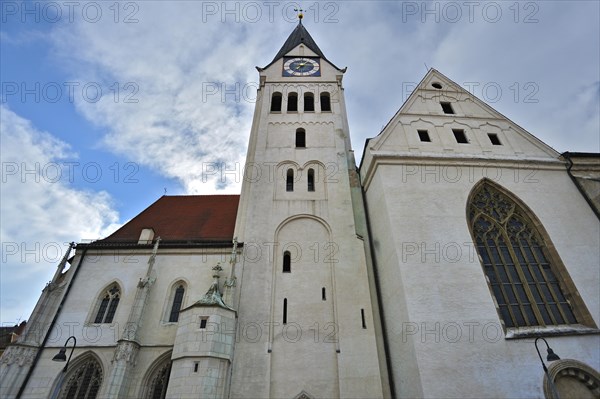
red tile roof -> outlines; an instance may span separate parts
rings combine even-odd
[[[101,242],[108,243],[115,242],[137,242],[143,229],[151,227],[154,231],[154,239],[160,236],[163,241],[231,241],[233,237],[239,199],[239,195],[196,195],[194,196],[163,196],[111,235]]]

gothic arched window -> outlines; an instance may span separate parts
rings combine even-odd
[[[149,389],[146,398],[151,399],[164,399],[166,395],[169,379],[171,367],[171,362],[170,362],[157,370],[150,381]]]
[[[102,381],[102,369],[99,363],[94,357],[91,356],[81,364],[73,369],[73,371],[68,374],[58,396],[61,399],[94,399],[97,397]]]
[[[575,289],[557,253],[549,250],[551,243],[534,215],[505,192],[488,181],[484,181],[473,191],[468,207],[468,214],[471,230],[484,271],[498,306],[500,315],[506,327],[547,326],[574,324],[578,322],[574,311],[569,302]]]
[[[174,292],[172,303],[169,316],[169,322],[177,322],[182,305],[185,291],[183,284],[179,284]]]
[[[165,399],[169,381],[172,363],[169,353],[166,357],[165,357],[163,357],[155,362],[156,366],[150,368],[144,383],[144,390],[141,396],[146,399]]]
[[[108,288],[103,293],[99,299],[99,302],[96,314],[94,319],[94,323],[112,323],[120,298],[120,290],[117,284],[115,283]]]

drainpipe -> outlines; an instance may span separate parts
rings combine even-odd
[[[64,295],[60,303],[53,319],[44,337],[43,341],[38,350],[30,368],[17,394],[16,398],[19,399],[22,395],[41,355],[43,349],[57,320],[61,310],[65,302],[69,292],[82,264],[86,253],[88,248],[84,248],[79,262],[75,270],[72,278],[67,287]]]

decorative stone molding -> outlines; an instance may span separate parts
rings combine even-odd
[[[563,359],[553,362],[548,368],[548,373],[544,376],[543,387],[545,398],[549,399],[568,398],[572,397],[583,398],[596,398],[600,397],[600,373],[585,363],[571,359]]]
[[[120,340],[115,350],[112,362],[117,362],[123,360],[128,364],[134,366],[136,365],[137,355],[140,345],[134,342],[130,341]]]
[[[21,367],[24,366],[31,366],[38,350],[38,348],[31,347],[27,347],[12,345],[7,348],[0,359],[0,364],[10,365],[14,363]]]

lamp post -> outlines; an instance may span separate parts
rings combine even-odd
[[[559,399],[559,395],[557,391],[553,381],[548,373],[548,369],[545,364],[540,353],[538,346],[538,342],[540,339],[543,340],[546,345],[547,349],[547,355],[546,359],[548,362],[558,360],[560,360],[560,358],[550,347],[547,341],[541,337],[536,338],[534,343],[536,348],[537,353],[542,364],[543,369],[553,392],[555,399]]]
[[[76,340],[75,336],[70,336],[66,341],[63,347],[59,351],[59,353],[55,355],[52,359],[53,361],[62,362],[66,362],[66,363],[60,374],[59,380],[51,396],[52,399],[57,398],[62,386],[69,364],[71,358],[73,353],[76,346]],[[68,360],[66,356],[67,344],[73,338],[73,344]]]

